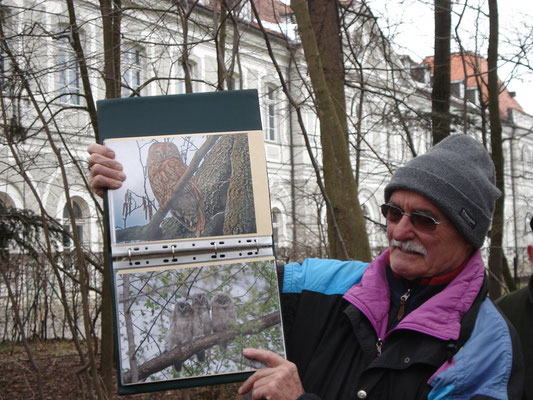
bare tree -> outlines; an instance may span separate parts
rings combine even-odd
[[[497,200],[492,222],[491,233],[490,232],[491,243],[489,259],[489,293],[492,299],[496,299],[501,296],[503,261],[504,257],[502,245],[503,241],[504,211],[504,164],[503,153],[502,132],[499,103],[500,87],[497,71],[498,51],[498,9],[497,0],[489,0],[489,10],[490,30],[488,54],[488,87],[491,141],[492,156],[496,170],[496,184],[502,193],[502,196]]]
[[[434,73],[432,100],[432,121],[433,143],[434,145],[450,134],[450,51],[451,29],[451,9],[452,5],[450,0],[435,0],[434,4],[435,8],[435,50]]]

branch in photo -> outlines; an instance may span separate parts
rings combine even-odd
[[[192,342],[163,353],[159,356],[148,361],[137,367],[138,380],[143,381],[151,375],[179,362],[183,362],[192,357],[194,354],[223,342],[228,342],[241,335],[253,335],[261,332],[268,328],[280,323],[280,314],[278,310],[269,314],[241,324],[236,326],[232,326],[222,331],[197,339]],[[122,377],[125,384],[134,383],[132,371],[126,371]]]

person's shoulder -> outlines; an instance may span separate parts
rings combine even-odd
[[[454,362],[447,365],[434,376],[430,382],[435,394],[443,392],[452,386],[457,393],[467,394],[464,398],[471,398],[477,395],[488,395],[492,398],[507,398],[508,393],[517,391],[521,384],[515,385],[515,380],[510,378],[519,368],[521,357],[518,353],[519,349],[517,336],[514,330],[490,299],[486,298],[481,305],[477,315],[474,328],[469,338],[454,356]]]
[[[300,293],[304,290],[318,292],[325,294],[343,294],[352,286],[360,281],[364,271],[369,263],[358,261],[344,261],[329,259],[323,259],[309,258],[300,263],[293,263],[285,265],[284,269],[283,288],[283,293]]]
[[[501,297],[494,302],[506,315],[513,312],[517,306],[522,305],[529,300],[529,287],[524,287],[506,295]]]

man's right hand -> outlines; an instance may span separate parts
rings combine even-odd
[[[114,160],[115,154],[113,150],[105,146],[95,143],[89,146],[87,150],[90,155],[88,162],[90,166],[91,172],[89,183],[91,190],[99,196],[102,197],[105,189],[117,189],[121,187],[122,183],[127,177],[124,173],[122,164]]]

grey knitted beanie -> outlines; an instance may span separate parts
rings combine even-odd
[[[393,192],[397,190],[409,190],[424,196],[429,200],[451,221],[462,236],[477,249],[481,247],[489,229],[496,199],[502,194],[495,184],[495,168],[491,158],[483,146],[471,137],[464,135],[452,135],[443,140],[433,147],[426,153],[416,157],[395,171],[390,182],[385,189],[385,201],[388,202]]]

